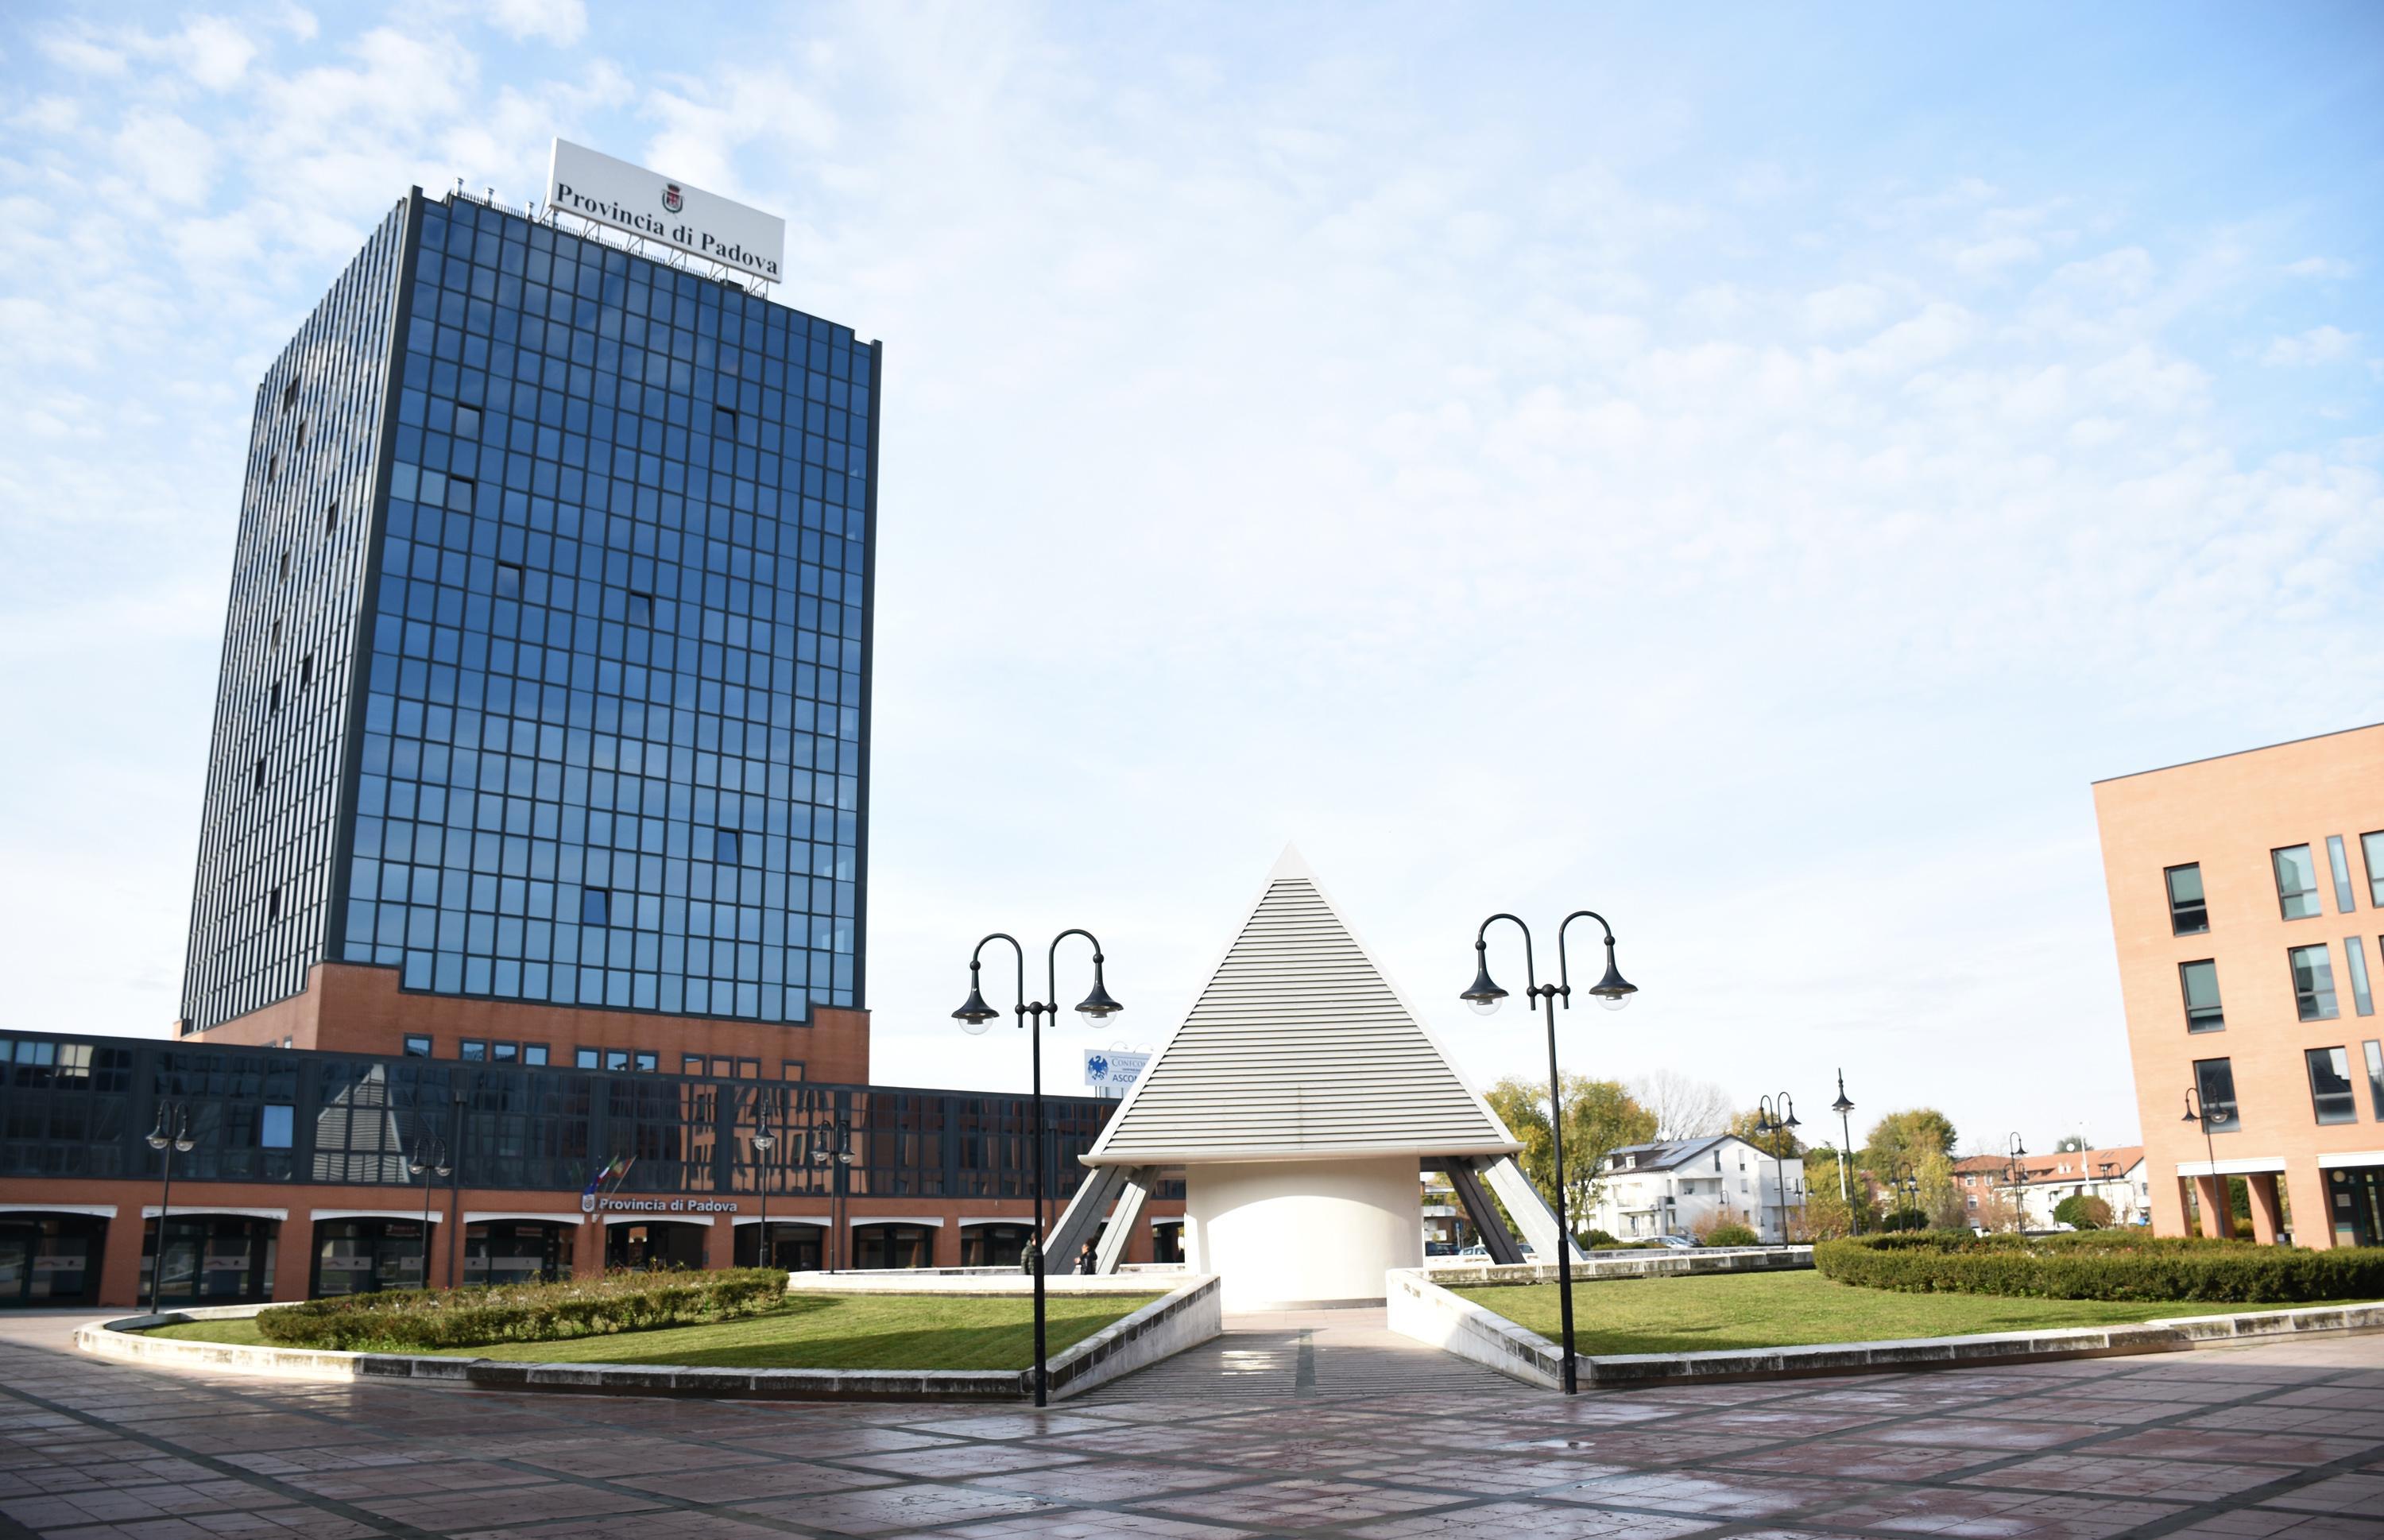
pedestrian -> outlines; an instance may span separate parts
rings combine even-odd
[[[1089,1239],[1083,1245],[1075,1261],[1074,1270],[1077,1273],[1089,1275],[1096,1272],[1097,1261],[1094,1245]]]

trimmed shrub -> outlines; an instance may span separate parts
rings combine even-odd
[[[2105,1300],[2287,1303],[2384,1298],[2384,1248],[2347,1248],[2321,1251],[2211,1239],[2154,1236],[2108,1230],[2042,1236],[1935,1231],[1874,1236],[1819,1243],[1813,1253],[1818,1270],[1837,1282],[1893,1290]]]
[[[2075,1194],[2062,1199],[2055,1208],[2053,1217],[2056,1223],[2068,1224],[2080,1231],[2097,1230],[2108,1227],[2112,1219],[2110,1205],[2104,1198],[2091,1195]]]
[[[1724,1223],[1714,1228],[1705,1236],[1703,1244],[1711,1247],[1752,1247],[1761,1244],[1759,1236],[1750,1228],[1738,1223]]]
[[[786,1274],[773,1269],[672,1273],[615,1272],[597,1278],[433,1292],[415,1291],[366,1293],[269,1309],[255,1318],[260,1335],[275,1345],[341,1350],[404,1352],[516,1342],[550,1341],[669,1326],[706,1323],[761,1312],[787,1298]]]
[[[1615,1236],[1601,1229],[1592,1228],[1582,1240],[1584,1247],[1592,1248],[1611,1248],[1620,1244]]]

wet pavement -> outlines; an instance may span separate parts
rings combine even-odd
[[[82,1314],[0,1317],[0,1535],[155,1540],[204,1536],[863,1536],[932,1535],[992,1540],[1326,1535],[1387,1540],[1968,1535],[2024,1540],[2174,1535],[2252,1540],[2384,1536],[2384,1336],[2333,1337],[2261,1347],[2030,1366],[1598,1393],[1568,1401],[1403,1346],[1348,1311],[1332,1319],[1251,1321],[1248,1335],[1039,1414],[1025,1409],[920,1405],[841,1407],[500,1394],[390,1385],[319,1385],[133,1368],[74,1355],[66,1332]]]

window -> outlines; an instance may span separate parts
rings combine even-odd
[[[277,681],[268,685],[268,714],[278,714],[280,708],[280,684]]]
[[[582,897],[580,923],[584,925],[609,926],[610,893],[608,889],[597,888],[584,888]]]
[[[629,1067],[629,1057],[628,1050],[606,1049],[603,1055],[603,1068],[608,1071],[615,1071],[626,1072]]]
[[[409,1035],[403,1039],[403,1054],[408,1057],[431,1057],[433,1040],[427,1035]]]
[[[2384,1044],[2371,1038],[2363,1044],[2364,1052],[2371,1097],[2371,1112],[2378,1121],[2384,1122]]]
[[[2378,831],[2361,835],[2363,858],[2370,890],[2370,902],[2372,907],[2384,908],[2384,831]]]
[[[2361,1016],[2370,1016],[2375,1012],[2365,953],[2364,939],[2359,937],[2345,938],[2347,973],[2351,986],[2355,1013]]]
[[[325,523],[325,533],[329,534],[337,530],[339,517],[339,504],[335,500],[328,506]]]
[[[2195,1062],[2194,1067],[2198,1098],[2207,1127],[2214,1133],[2239,1130],[2240,1126],[2230,1060],[2222,1058]]]
[[[714,1057],[711,1062],[709,1074],[720,1078],[731,1078],[734,1074],[734,1065],[731,1059],[724,1057]]]
[[[715,404],[714,416],[714,432],[715,436],[732,439],[736,438],[738,424],[738,414],[733,408]]]
[[[2223,1030],[2225,1024],[2216,980],[2215,961],[2204,960],[2181,963],[2179,969],[2188,1030],[2194,1033]]]
[[[700,1075],[704,1074],[705,1061],[702,1055],[685,1054],[682,1057],[682,1065],[680,1073],[687,1075]]]
[[[2181,936],[2205,932],[2208,928],[2206,907],[2198,863],[2167,868],[2166,876],[2171,915],[2173,934]]]
[[[278,920],[280,914],[280,888],[275,888],[267,891],[266,898],[266,906],[267,917],[268,921]]]
[[[736,1062],[737,1065],[736,1077],[741,1079],[759,1079],[759,1059],[739,1058]]]
[[[735,865],[739,861],[739,838],[736,831],[728,828],[715,828],[713,857],[717,863]]]
[[[2282,916],[2288,920],[2317,915],[2323,912],[2317,895],[2316,871],[2310,846],[2303,845],[2271,851]]]
[[[547,1046],[542,1044],[524,1044],[522,1049],[522,1061],[526,1065],[542,1067],[549,1063],[549,1051]]]
[[[597,1049],[583,1048],[576,1050],[575,1059],[576,1068],[593,1070],[600,1067],[600,1056]]]
[[[255,763],[253,784],[254,789],[261,790],[265,786],[267,771],[267,764],[265,760],[261,758]]]
[[[275,454],[268,457],[268,464],[267,473],[267,478],[269,483],[278,480],[279,464],[279,455]]]
[[[467,1062],[486,1062],[488,1058],[488,1043],[484,1040],[466,1039],[459,1042],[459,1059]]]
[[[468,514],[475,512],[477,483],[473,478],[449,476],[447,485],[447,505],[450,510]]]
[[[518,1044],[501,1041],[490,1044],[490,1057],[493,1062],[514,1062],[518,1061]]]
[[[2328,836],[2327,841],[2329,867],[2334,888],[2338,913],[2347,913],[2354,912],[2356,906],[2345,845],[2341,836]]]
[[[518,599],[522,593],[524,568],[518,565],[502,562],[497,564],[495,575],[495,595],[503,599]]]
[[[311,688],[311,683],[313,660],[310,653],[300,660],[299,676],[299,685],[301,689]]]
[[[2322,944],[2290,949],[2289,957],[2299,1016],[2303,1021],[2334,1019],[2340,1012],[2332,978],[2328,948]]]
[[[639,1072],[652,1073],[657,1072],[659,1067],[658,1054],[652,1050],[637,1050],[634,1054],[634,1069]]]
[[[286,551],[279,556],[278,574],[279,580],[287,581],[291,572],[291,554]]]
[[[482,416],[478,409],[459,404],[455,409],[454,423],[454,433],[458,438],[477,439],[481,435]]]
[[[2305,1056],[2316,1120],[2320,1124],[2356,1123],[2355,1099],[2345,1049],[2341,1047],[2306,1049]]]
[[[653,602],[652,594],[633,590],[627,597],[627,614],[629,625],[652,626],[653,618]]]
[[[782,1080],[792,1082],[802,1082],[805,1077],[803,1062],[796,1061],[782,1061]]]
[[[290,1105],[268,1104],[260,1109],[259,1143],[261,1148],[270,1149],[288,1149],[292,1148],[294,1124],[294,1108]]]
[[[294,450],[303,450],[305,442],[307,423],[303,418],[296,428],[294,438]]]
[[[285,387],[281,400],[281,409],[285,414],[293,408],[299,397],[300,382],[294,375]]]
[[[278,651],[281,636],[282,623],[278,618],[269,623],[268,635],[268,652]]]

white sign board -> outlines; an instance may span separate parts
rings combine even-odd
[[[657,173],[558,138],[553,141],[546,201],[550,207],[614,227],[773,283],[783,280],[785,220]]]
[[[1084,1049],[1085,1084],[1089,1087],[1124,1089],[1134,1085],[1152,1056],[1149,1053],[1112,1049]]]

